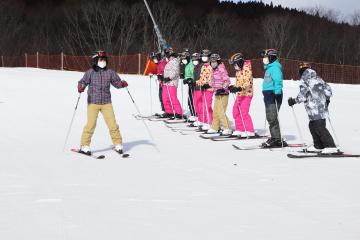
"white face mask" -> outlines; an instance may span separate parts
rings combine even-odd
[[[269,58],[268,57],[264,57],[263,59],[263,63],[266,65],[269,64]]]
[[[188,60],[184,59],[183,58],[182,62],[185,66],[186,65],[188,64]]]
[[[107,63],[106,65],[106,61],[98,61],[97,67],[98,65],[99,68],[103,68],[102,69],[106,67]]]
[[[211,62],[211,67],[214,69],[218,67],[218,63],[216,62]]]
[[[201,58],[203,62],[208,62],[209,58],[207,57],[203,57]]]
[[[158,62],[158,60],[157,59],[153,59],[153,61],[156,65]]]
[[[198,60],[194,60],[193,63],[195,66],[199,64],[199,61]]]

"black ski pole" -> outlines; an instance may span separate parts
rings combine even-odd
[[[156,152],[160,152],[160,150],[159,150],[152,134],[148,126],[143,118],[141,118],[142,121],[151,139],[154,143],[154,148],[158,151]],[[126,88],[128,95],[129,93],[130,98],[133,103],[135,107],[137,112],[138,112],[139,116],[143,116],[142,115],[135,101],[132,96],[127,87]]]
[[[72,117],[69,128],[68,129],[65,141],[63,148],[63,151],[65,151],[66,146],[68,139],[68,138],[70,134],[74,119],[77,109],[81,96],[81,93],[79,93],[79,94],[76,104]]]

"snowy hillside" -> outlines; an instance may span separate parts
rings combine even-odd
[[[123,137],[125,150],[131,154],[130,158],[124,159],[110,150],[111,140],[102,117],[99,118],[91,147],[93,151],[106,156],[104,160],[97,160],[69,152],[70,148],[79,147],[80,136],[86,120],[86,93],[82,96],[67,146],[63,152],[63,145],[78,95],[76,85],[84,73],[20,68],[0,68],[0,239],[9,240],[32,239],[40,240],[61,239],[85,240],[111,239],[198,240],[202,239],[227,240],[243,239],[250,240],[302,240],[306,239],[347,240],[360,239],[360,159],[288,159],[285,151],[254,150],[250,151],[237,151],[231,146],[232,142],[214,142],[199,138],[197,133],[182,135],[169,129],[161,122],[147,122],[156,141],[151,141],[142,122],[131,116],[137,113],[125,90],[112,89],[113,104]],[[360,153],[360,127],[359,122],[360,86],[342,85],[332,85],[334,94],[330,106],[331,117],[342,149],[352,153]],[[129,89],[143,114],[150,114],[149,77],[130,75],[121,75],[129,84]],[[280,113],[282,130],[289,142],[300,143],[291,108],[284,102]],[[255,95],[251,109],[255,127],[263,133],[265,113],[260,90],[261,80],[255,82]],[[303,105],[296,105],[295,110],[305,139],[310,143],[311,138],[307,126],[308,122]],[[297,82],[286,81],[284,99],[297,94]],[[154,80],[151,86],[154,112],[159,110]],[[263,140],[236,141],[241,146],[257,144]],[[228,116],[232,118],[231,109],[234,102],[231,98],[228,109]],[[160,152],[155,151],[154,144],[159,148]]]

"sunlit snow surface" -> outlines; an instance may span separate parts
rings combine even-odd
[[[161,122],[147,122],[156,142],[152,142],[142,122],[134,119],[135,108],[125,90],[112,89],[113,104],[123,137],[125,150],[131,154],[130,158],[124,159],[110,150],[111,142],[105,123],[100,115],[91,147],[97,154],[106,154],[106,159],[98,160],[70,152],[70,148],[79,146],[80,136],[86,120],[86,94],[82,95],[65,153],[62,148],[78,95],[76,86],[83,73],[19,68],[0,68],[0,239],[9,240],[34,239],[38,240],[67,239],[81,240],[118,239],[215,240],[224,239],[295,240],[314,239],[339,240],[360,239],[360,159],[290,159],[286,157],[287,152],[262,150],[246,151],[236,151],[230,144],[234,143],[244,146],[259,144],[261,140],[229,142],[214,142],[199,138],[197,133],[180,134],[172,131]],[[332,121],[342,149],[352,153],[360,153],[360,86],[344,85],[332,85],[334,94],[330,106]],[[148,77],[132,75],[121,75],[129,84],[129,90],[143,114],[150,114],[150,84]],[[289,142],[300,143],[300,139],[291,109],[284,100],[280,115],[283,133]],[[265,116],[261,93],[261,79],[256,79],[255,84],[255,94],[251,109],[255,128],[263,133]],[[311,143],[306,114],[303,105],[295,105],[295,109],[305,141]],[[287,81],[284,88],[285,100],[298,92],[297,82]],[[154,112],[159,110],[154,79],[151,85]],[[233,98],[229,99],[228,116],[232,117]],[[152,145],[157,143],[160,153]],[[185,86],[183,100],[187,98]],[[182,97],[179,89],[179,98],[182,102]]]

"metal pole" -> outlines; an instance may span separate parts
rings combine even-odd
[[[64,55],[62,51],[61,54],[61,70],[64,70]]]
[[[304,146],[306,145],[303,137],[301,131],[297,118],[297,117],[294,110],[293,106],[291,106],[293,114],[296,124],[297,128],[300,138],[301,142],[305,145]]]
[[[28,66],[28,62],[27,53],[25,53],[25,65],[26,69]]]
[[[157,24],[156,23],[153,15],[149,6],[147,2],[147,0],[144,0],[144,3],[146,7],[151,18],[154,25],[154,29],[158,38],[158,45],[159,51],[162,51],[162,49],[166,44],[166,42],[162,36],[162,35]]]
[[[160,152],[160,151],[157,146],[154,139],[152,134],[148,126],[143,118],[141,118],[142,121],[150,137],[154,143],[154,148],[158,151],[156,152]],[[126,88],[126,89],[130,97],[130,98],[134,105],[137,111],[139,116],[143,116],[142,115],[138,107],[129,91],[127,87]]]
[[[138,73],[140,76],[141,72],[141,55],[139,52],[138,57]]]
[[[36,53],[37,61],[37,68],[39,68],[39,52]]]
[[[74,118],[76,113],[79,102],[80,101],[81,93],[79,93],[79,94],[75,108],[74,112],[73,113],[72,117],[68,130],[65,141],[63,148],[63,151],[65,151],[66,146],[68,139],[68,138],[70,134],[73,123]]]

